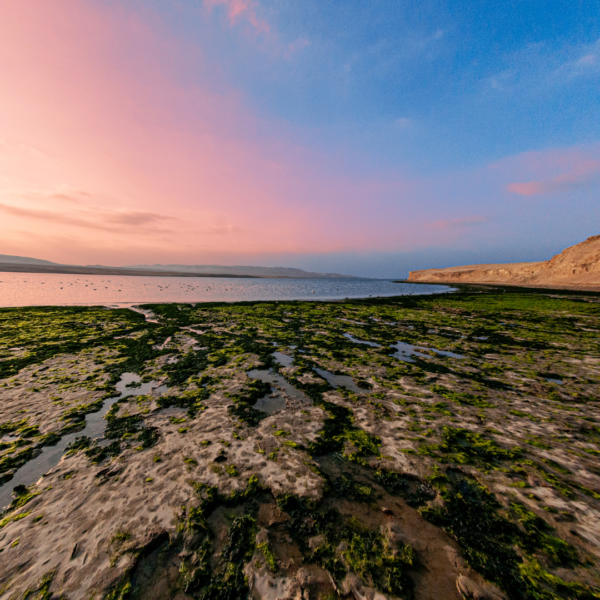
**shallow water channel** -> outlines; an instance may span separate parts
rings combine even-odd
[[[258,400],[253,407],[266,413],[271,414],[277,410],[286,409],[286,396],[293,400],[298,400],[307,404],[311,404],[311,400],[302,392],[291,385],[280,375],[271,370],[263,370],[253,369],[247,373],[248,377],[272,384],[275,389],[272,394],[266,396]]]
[[[398,350],[392,355],[406,362],[415,362],[411,357],[416,356],[420,358],[428,358],[426,352],[431,351],[439,355],[462,359],[466,357],[464,356],[453,352],[440,350],[428,347],[422,347],[399,341],[395,344],[390,345]]]
[[[293,400],[299,400],[308,404],[313,403],[305,394],[288,383],[285,378],[272,370],[259,370],[255,369],[246,373],[250,378],[273,384],[274,389],[272,393],[258,400],[253,408],[269,414],[286,408],[286,396]],[[337,375],[324,369],[314,368],[315,372],[329,383],[333,388],[344,387],[355,393],[363,394],[364,390],[358,387],[351,376]],[[280,352],[271,354],[281,366],[287,367],[292,365],[293,357]]]
[[[366,345],[368,345],[372,347],[381,347],[381,345],[373,342],[361,340],[358,339],[353,337],[350,333],[345,333],[344,336],[345,337],[351,341],[355,343]]]
[[[335,388],[344,387],[355,393],[363,394],[366,392],[358,387],[351,376],[343,375],[337,375],[325,370],[318,368],[314,368],[318,375],[327,380],[330,385]]]
[[[56,445],[43,447],[41,454],[18,469],[12,479],[0,487],[0,511],[12,501],[12,492],[15,486],[22,484],[29,487],[59,463],[69,443],[79,436],[87,436],[93,439],[99,439],[103,437],[106,425],[104,417],[112,405],[120,399],[130,396],[137,396],[151,394],[152,392],[161,394],[167,390],[167,386],[160,386],[155,382],[143,383],[138,387],[126,387],[130,384],[137,383],[141,381],[139,376],[131,373],[124,373],[116,386],[119,395],[105,400],[100,411],[86,414],[85,429],[63,436]]]

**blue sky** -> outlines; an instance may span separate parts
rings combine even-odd
[[[275,31],[282,44],[297,44],[299,48],[291,61],[269,52],[269,41],[250,45],[238,28],[214,31],[205,44],[217,58],[215,67],[260,111],[307,129],[306,136],[322,136],[321,143],[348,145],[377,165],[396,166],[399,161],[420,172],[471,165],[530,150],[566,146],[597,141],[600,123],[599,99],[600,9],[598,2],[498,1],[410,2],[391,0],[378,2],[262,1],[260,13]],[[206,24],[190,22],[184,25],[177,19],[190,13],[172,15],[177,32],[191,37],[206,35]],[[577,64],[585,56],[593,57],[591,64]],[[211,18],[217,22],[221,16],[215,9]]]

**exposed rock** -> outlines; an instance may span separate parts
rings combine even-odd
[[[268,531],[262,527],[256,535],[256,545],[259,546],[263,544],[268,543]]]
[[[349,572],[348,574],[342,582],[338,591],[344,596],[350,596],[357,600],[388,600],[388,597],[371,587],[364,586],[356,574]]]
[[[456,580],[456,584],[459,591],[465,599],[482,600],[502,600],[500,596],[489,590],[481,587],[476,583],[464,575],[460,575]]]
[[[298,570],[296,574],[296,581],[303,591],[303,598],[307,599],[320,597],[326,593],[331,592],[333,587],[331,578],[327,571],[316,565],[312,564],[303,567]]]
[[[390,520],[385,527],[384,534],[387,537],[395,555],[397,554],[399,548],[402,548],[405,544],[409,544],[409,541],[403,533],[398,523],[394,520]]]
[[[360,580],[356,574],[349,572],[345,578],[342,582],[339,588],[339,592],[345,596],[354,593],[355,595],[362,592],[363,588],[362,584]]]
[[[315,550],[325,542],[325,537],[322,535],[311,537],[308,541],[310,549],[313,551]]]
[[[262,600],[302,600],[302,590],[297,581],[292,578],[284,577],[275,577],[267,572],[252,572],[247,568],[246,573],[253,597]]]
[[[451,564],[455,566],[457,569],[462,570],[466,568],[465,561],[456,549],[448,545],[445,549],[449,560]]]

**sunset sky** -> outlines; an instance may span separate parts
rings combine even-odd
[[[287,266],[377,277],[403,277],[412,269],[474,263],[542,260],[600,231],[600,8],[595,0],[3,0],[0,21],[0,252],[74,264],[170,263]]]

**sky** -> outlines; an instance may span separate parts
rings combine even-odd
[[[138,0],[4,0],[0,22],[0,253],[34,257],[69,264],[208,264],[286,266],[372,277],[406,277],[410,270],[466,264],[544,260],[600,231],[600,4],[593,0]]]

